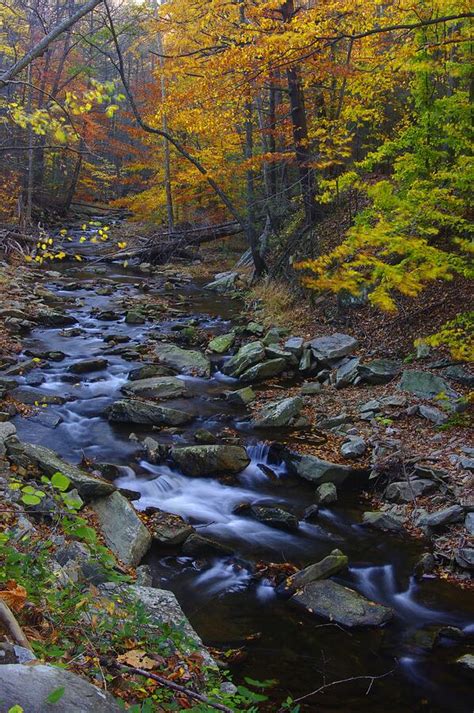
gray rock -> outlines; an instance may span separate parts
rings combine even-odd
[[[322,560],[316,563],[312,564],[290,576],[284,582],[283,587],[284,591],[294,591],[299,589],[314,581],[326,579],[338,573],[348,565],[348,558],[340,550],[336,549]]]
[[[222,293],[233,291],[236,287],[236,282],[240,274],[236,272],[223,272],[215,275],[213,281],[205,286],[205,290],[206,289],[217,292]]]
[[[424,513],[418,518],[416,523],[418,527],[425,527],[431,529],[441,528],[447,525],[460,522],[464,519],[464,509],[458,505],[454,505],[450,507],[430,513]]]
[[[290,426],[299,415],[303,406],[303,400],[299,397],[290,397],[285,399],[267,403],[258,413],[252,422],[253,426],[259,428],[273,428]]]
[[[186,394],[187,390],[183,381],[173,376],[166,377],[152,377],[133,381],[124,385],[120,390],[125,394],[131,396],[138,396],[148,398],[164,399],[171,398],[178,398]]]
[[[455,558],[458,565],[464,569],[473,570],[474,568],[474,548],[470,547],[464,547],[458,549],[455,553]]]
[[[358,375],[359,358],[354,357],[348,359],[337,368],[335,376],[335,388],[340,389],[354,383]]]
[[[474,654],[467,653],[456,659],[456,663],[460,666],[467,672],[471,674],[474,672]]]
[[[474,386],[474,375],[465,368],[459,365],[453,365],[443,370],[443,375],[452,380],[463,385],[470,387]]]
[[[54,310],[40,310],[35,315],[35,320],[37,323],[47,327],[58,327],[76,324],[76,319],[70,315],[65,314]]]
[[[318,505],[324,505],[331,504],[337,501],[337,493],[336,486],[330,482],[325,483],[321,483],[316,490],[316,497]]]
[[[183,518],[178,515],[155,509],[148,518],[148,528],[152,535],[154,540],[162,544],[169,545],[173,545],[180,544],[186,540],[190,535],[194,533],[194,528],[186,522]]]
[[[308,395],[313,395],[321,392],[322,386],[318,380],[314,382],[310,382],[304,383],[301,389],[300,393],[305,396]]]
[[[250,334],[257,335],[255,336],[260,336],[264,334],[265,329],[264,325],[256,322],[255,321],[251,321],[245,326],[244,331]]]
[[[303,455],[300,460],[291,462],[290,466],[298,476],[313,483],[319,484],[328,482],[337,485],[341,485],[348,477],[356,472],[352,467],[329,462],[312,455]]]
[[[419,497],[436,489],[436,485],[431,480],[425,479],[411,479],[410,482],[403,481],[391,483],[385,491],[384,497],[387,501],[395,503],[408,503]]]
[[[47,411],[40,411],[32,415],[29,420],[40,424],[45,427],[53,429],[57,427],[63,420],[62,416],[58,414]]]
[[[442,392],[448,396],[456,396],[447,382],[440,377],[429,372],[410,370],[403,371],[401,381],[398,388],[403,391],[407,391],[422,398],[433,398]]]
[[[399,362],[386,359],[377,359],[360,365],[358,371],[361,381],[365,383],[374,384],[384,384],[389,382],[398,376],[401,371],[401,365]]]
[[[45,474],[50,476],[59,471],[68,477],[83,499],[87,500],[110,494],[115,490],[115,486],[107,481],[89,474],[74,465],[70,464],[63,460],[52,450],[45,447],[21,442],[16,443],[8,442],[7,449],[9,457],[13,462],[23,466],[31,464],[37,466]]]
[[[251,403],[256,399],[256,395],[252,388],[249,386],[238,390],[226,392],[226,397],[229,402],[234,403],[241,405],[246,406]]]
[[[109,693],[97,688],[78,676],[64,669],[44,664],[31,663],[26,665],[18,664],[9,664],[0,666],[0,685],[2,708],[6,711],[15,706],[21,706],[25,713],[47,713],[51,712],[72,713],[123,713],[123,708]],[[59,702],[51,704],[47,702],[47,697],[59,689],[65,689]]]
[[[380,511],[368,511],[363,513],[363,524],[374,529],[396,533],[400,533],[403,529],[401,521],[390,514]]]
[[[254,341],[242,346],[235,355],[230,358],[223,367],[222,370],[227,375],[237,378],[248,369],[264,360],[265,358],[265,348],[261,341]]]
[[[310,582],[293,596],[291,600],[311,613],[335,623],[351,628],[361,626],[379,626],[389,621],[393,615],[393,611],[389,608],[376,603],[367,599],[355,591],[330,580],[324,580]]]
[[[228,351],[233,345],[235,341],[235,335],[234,331],[229,333],[225,334],[214,337],[208,344],[208,349],[213,352],[218,354],[222,354]]]
[[[152,587],[153,582],[152,571],[150,565],[141,565],[136,568],[136,586],[145,587]]]
[[[70,366],[68,370],[73,373],[80,374],[92,372],[101,370],[105,369],[108,365],[107,359],[101,358],[90,358],[92,359],[87,359],[76,362]]]
[[[151,437],[147,437],[142,441],[142,445],[146,452],[146,457],[149,462],[155,464],[159,463],[168,456],[170,448],[171,447],[165,444],[161,444]]]
[[[184,411],[162,406],[154,402],[150,401],[134,399],[122,399],[112,404],[106,411],[109,421],[127,423],[163,426],[178,426],[183,425],[192,421],[194,416]]]
[[[210,377],[211,365],[207,356],[197,351],[183,349],[175,345],[163,343],[159,343],[155,347],[156,354],[160,362],[185,374],[201,377]]]
[[[284,359],[288,365],[297,365],[298,361],[293,354],[281,348],[277,345],[271,345],[265,347],[265,351],[267,359]]]
[[[358,344],[357,340],[348,335],[340,333],[336,333],[329,336],[322,337],[311,340],[309,344],[314,355],[318,360],[326,362],[346,356],[350,354],[357,348]]]
[[[184,543],[182,549],[183,554],[193,557],[208,556],[225,556],[233,553],[232,549],[223,544],[195,533],[190,535]]]
[[[13,664],[25,664],[36,660],[36,657],[30,649],[4,641],[5,642],[0,643],[0,665]]]
[[[436,561],[434,557],[431,553],[427,552],[421,555],[417,562],[415,566],[415,573],[418,577],[422,576],[426,574],[430,574],[434,570],[436,565]]]
[[[358,436],[352,436],[349,440],[343,443],[340,450],[341,455],[346,458],[351,459],[355,459],[361,456],[365,453],[367,449],[367,445],[365,441],[362,437]]]
[[[242,471],[249,465],[250,461],[246,451],[242,446],[228,445],[201,445],[197,446],[189,446],[172,448],[171,452],[171,456],[184,474],[192,476],[199,476],[231,474],[236,474]]]
[[[8,422],[0,422],[0,457],[6,454],[6,443],[7,439],[16,434],[16,427],[12,423]]]
[[[465,526],[467,530],[470,535],[474,535],[474,512],[470,512],[466,515],[465,522]]]
[[[270,527],[290,532],[294,532],[298,530],[299,524],[298,519],[291,513],[279,507],[252,505],[245,505],[238,508],[239,514],[243,514],[251,517],[261,523]]]
[[[360,413],[372,412],[376,412],[380,411],[381,405],[381,401],[375,400],[370,400],[359,405],[358,409]]]
[[[217,443],[217,437],[213,433],[206,429],[198,429],[194,434],[194,438],[195,442],[201,445],[209,445]]]
[[[143,324],[146,322],[146,318],[144,314],[138,310],[127,310],[125,317],[125,322],[131,324]]]
[[[118,492],[114,492],[110,495],[92,502],[91,506],[98,518],[99,525],[107,545],[118,558],[126,565],[135,566],[139,564],[151,545],[152,537],[129,501]]]
[[[467,470],[474,471],[474,458],[464,457],[466,456],[461,456],[458,461],[460,466],[464,469]]]
[[[62,396],[48,392],[44,392],[39,389],[31,387],[21,387],[21,386],[10,392],[11,396],[18,401],[28,405],[47,404],[55,404],[60,405],[65,403],[66,399]]]
[[[420,404],[418,408],[418,412],[420,416],[430,421],[436,425],[441,425],[448,420],[448,415],[439,409],[435,407],[424,404]]]
[[[282,336],[279,328],[271,328],[267,333],[262,340],[262,343],[266,346],[279,343]]]
[[[350,422],[350,418],[347,413],[342,413],[335,416],[323,418],[318,420],[315,425],[318,429],[327,430],[338,427],[342,425]]]
[[[313,365],[312,353],[310,349],[304,349],[300,359],[298,367],[299,371],[304,372],[309,372]]]
[[[174,369],[157,364],[146,364],[141,367],[131,370],[128,375],[128,379],[131,381],[135,381],[147,379],[154,377],[174,376]]]
[[[278,358],[265,361],[255,365],[243,372],[240,376],[241,381],[251,383],[274,377],[275,376],[283,372],[287,367],[286,359]]]
[[[284,347],[285,351],[289,352],[298,358],[300,358],[303,352],[304,342],[303,338],[299,337],[291,337],[285,341]]]

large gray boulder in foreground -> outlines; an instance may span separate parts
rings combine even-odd
[[[141,520],[133,507],[125,497],[118,492],[114,492],[112,495],[93,501],[91,506],[98,518],[100,529],[105,539],[107,545],[118,558],[126,565],[137,566],[151,546],[152,536]]]
[[[52,450],[43,446],[20,442],[7,441],[7,449],[10,460],[15,463],[22,466],[35,465],[45,474],[51,477],[55,472],[60,472],[69,478],[72,484],[78,491],[81,497],[86,500],[107,495],[116,490],[115,486],[111,483],[98,477],[93,476],[74,465],[70,464],[63,460]]]
[[[311,581],[292,597],[291,601],[303,607],[309,612],[330,621],[350,628],[361,626],[379,626],[389,621],[393,615],[392,609],[369,600],[355,591],[331,580]]]
[[[237,474],[246,468],[249,464],[250,460],[244,447],[240,446],[226,445],[201,445],[197,446],[176,447],[171,450],[171,456],[184,474],[192,476],[200,476],[226,474]]]
[[[123,713],[123,707],[108,693],[97,688],[78,676],[66,670],[45,664],[30,663],[26,665],[20,664],[0,665],[0,709],[5,712],[14,706],[20,706],[25,713]],[[59,689],[64,689],[64,693],[57,703],[48,703],[46,698]]]
[[[108,420],[115,422],[165,426],[178,426],[186,424],[193,420],[193,415],[181,410],[163,406],[152,401],[133,399],[122,399],[112,404],[107,410]]]

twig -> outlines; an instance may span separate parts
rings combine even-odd
[[[211,708],[228,713],[234,713],[231,709],[224,705],[213,702],[203,695],[184,687],[158,675],[142,669],[121,664],[115,661],[114,665],[125,672],[137,674],[153,680],[168,688],[185,695],[190,698],[205,704]]]
[[[11,610],[5,602],[0,597],[0,622],[4,627],[9,635],[14,641],[17,644],[31,651],[33,650],[29,642]]]
[[[363,680],[369,681],[369,685],[366,692],[367,696],[370,692],[374,681],[385,678],[393,673],[395,669],[393,669],[385,673],[377,676],[373,675],[366,675],[356,676],[338,680],[323,684],[317,689],[300,697],[293,700],[292,703],[297,703],[310,697],[323,692],[327,689],[340,684]],[[280,707],[278,713],[282,713],[284,709]]]

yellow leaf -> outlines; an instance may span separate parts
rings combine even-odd
[[[138,649],[133,649],[117,657],[117,661],[123,664],[146,670],[151,670],[157,666],[157,662],[147,656],[146,651]]]

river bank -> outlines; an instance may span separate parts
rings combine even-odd
[[[203,289],[198,264],[189,272],[182,268],[67,265],[58,272],[27,272],[9,296],[4,333],[18,340],[17,355],[3,362],[4,398],[1,410],[18,431],[7,435],[6,458],[37,486],[40,482],[30,469],[34,463],[42,472],[60,467],[49,455],[14,444],[14,438],[51,449],[92,478],[106,475],[111,495],[101,491],[100,498],[120,498],[115,526],[111,526],[112,509],[95,505],[84,513],[125,566],[125,576],[145,557],[154,587],[173,590],[196,630],[238,677],[275,678],[273,701],[305,694],[314,689],[314,666],[332,680],[393,673],[377,682],[364,705],[374,712],[388,694],[393,698],[393,712],[402,705],[419,706],[425,697],[432,711],[443,710],[456,688],[460,709],[464,706],[465,664],[455,662],[469,654],[468,593],[444,580],[455,577],[467,587],[469,547],[469,440],[463,421],[466,386],[444,373],[450,365],[388,363],[374,366],[353,336],[303,335],[268,328],[245,317],[236,294]],[[380,606],[378,626],[351,630],[347,602],[335,611],[339,588],[359,594]],[[130,516],[143,542],[130,556],[130,539],[117,541],[121,523]],[[285,579],[319,561],[325,574],[311,570],[299,596]],[[330,706],[348,696],[347,686],[324,696]],[[355,711],[362,684],[356,682],[348,694]],[[321,700],[308,698],[302,710],[321,710]],[[335,548],[343,553],[335,562],[326,559]],[[348,654],[344,662],[335,654],[342,645]],[[75,471],[61,464],[74,485]],[[441,379],[446,398],[436,399]],[[321,587],[329,588],[322,607]]]

